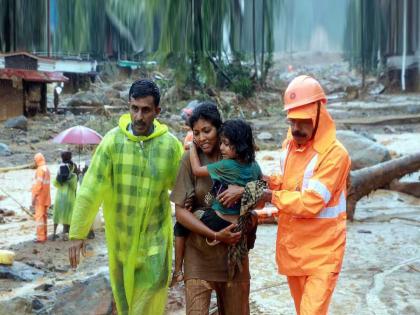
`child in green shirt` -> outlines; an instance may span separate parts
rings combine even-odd
[[[227,189],[229,185],[235,185],[245,187],[248,182],[259,180],[262,178],[262,173],[258,164],[255,160],[255,146],[251,128],[248,123],[242,120],[227,120],[221,127],[219,131],[220,139],[220,151],[223,159],[205,166],[201,166],[196,147],[194,143],[190,146],[190,160],[192,171],[194,176],[201,177],[210,176],[213,182],[211,193],[212,197],[211,207],[205,211],[200,219],[203,223],[215,232],[219,231],[237,222],[240,212],[240,201],[228,207],[224,207],[215,197]],[[185,239],[189,232],[185,227],[176,222],[174,229],[175,229],[175,237]],[[180,258],[181,265],[175,267],[172,285],[182,280],[182,264],[183,258]],[[219,242],[214,241],[208,245],[215,245]],[[175,249],[175,256],[179,258],[179,254]]]

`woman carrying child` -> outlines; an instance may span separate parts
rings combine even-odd
[[[249,181],[261,178],[261,172],[255,161],[255,155],[251,129],[243,121],[231,121],[222,126],[220,115],[215,105],[209,102],[205,102],[193,111],[190,121],[197,149],[193,146],[191,152],[185,153],[171,198],[176,205],[176,213],[179,224],[175,225],[176,245],[176,265],[174,275],[175,281],[185,280],[187,314],[208,314],[211,292],[216,291],[219,314],[249,314],[249,267],[247,254],[242,261],[242,269],[230,280],[228,273],[228,244],[235,244],[241,236],[241,232],[232,233],[239,215],[238,206],[234,201],[240,200],[243,192],[243,186]],[[227,203],[214,199],[209,205],[208,194],[212,190],[214,195],[224,191],[222,195],[228,198]],[[200,220],[190,210],[194,211],[206,209]],[[182,274],[182,257],[184,257],[184,274]],[[185,255],[183,255],[183,242],[185,238]]]

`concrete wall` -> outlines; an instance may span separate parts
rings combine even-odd
[[[21,115],[23,115],[23,93],[22,89],[14,88],[12,80],[8,80],[0,79],[0,121],[7,120],[7,119]]]

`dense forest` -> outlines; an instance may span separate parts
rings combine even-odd
[[[387,67],[389,57],[397,56],[392,65],[404,69],[413,65],[416,59],[409,58],[420,54],[420,0],[414,0],[326,0],[301,2],[288,0],[157,0],[150,1],[134,0],[37,0],[0,0],[0,52],[25,51],[33,52],[41,55],[90,57],[100,61],[109,59],[138,61],[150,59],[178,68],[181,81],[197,84],[204,82],[222,85],[237,82],[244,91],[253,82],[264,83],[268,70],[272,64],[273,53],[291,54],[310,50],[342,53],[352,66],[364,73],[377,73]],[[243,72],[250,73],[250,80],[235,80],[235,76]]]

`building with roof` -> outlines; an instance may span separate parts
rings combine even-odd
[[[39,112],[46,112],[47,104],[47,83],[60,82],[65,82],[69,80],[61,72],[55,71],[55,61],[38,57],[25,52],[0,55],[0,121],[21,115],[31,116]]]

